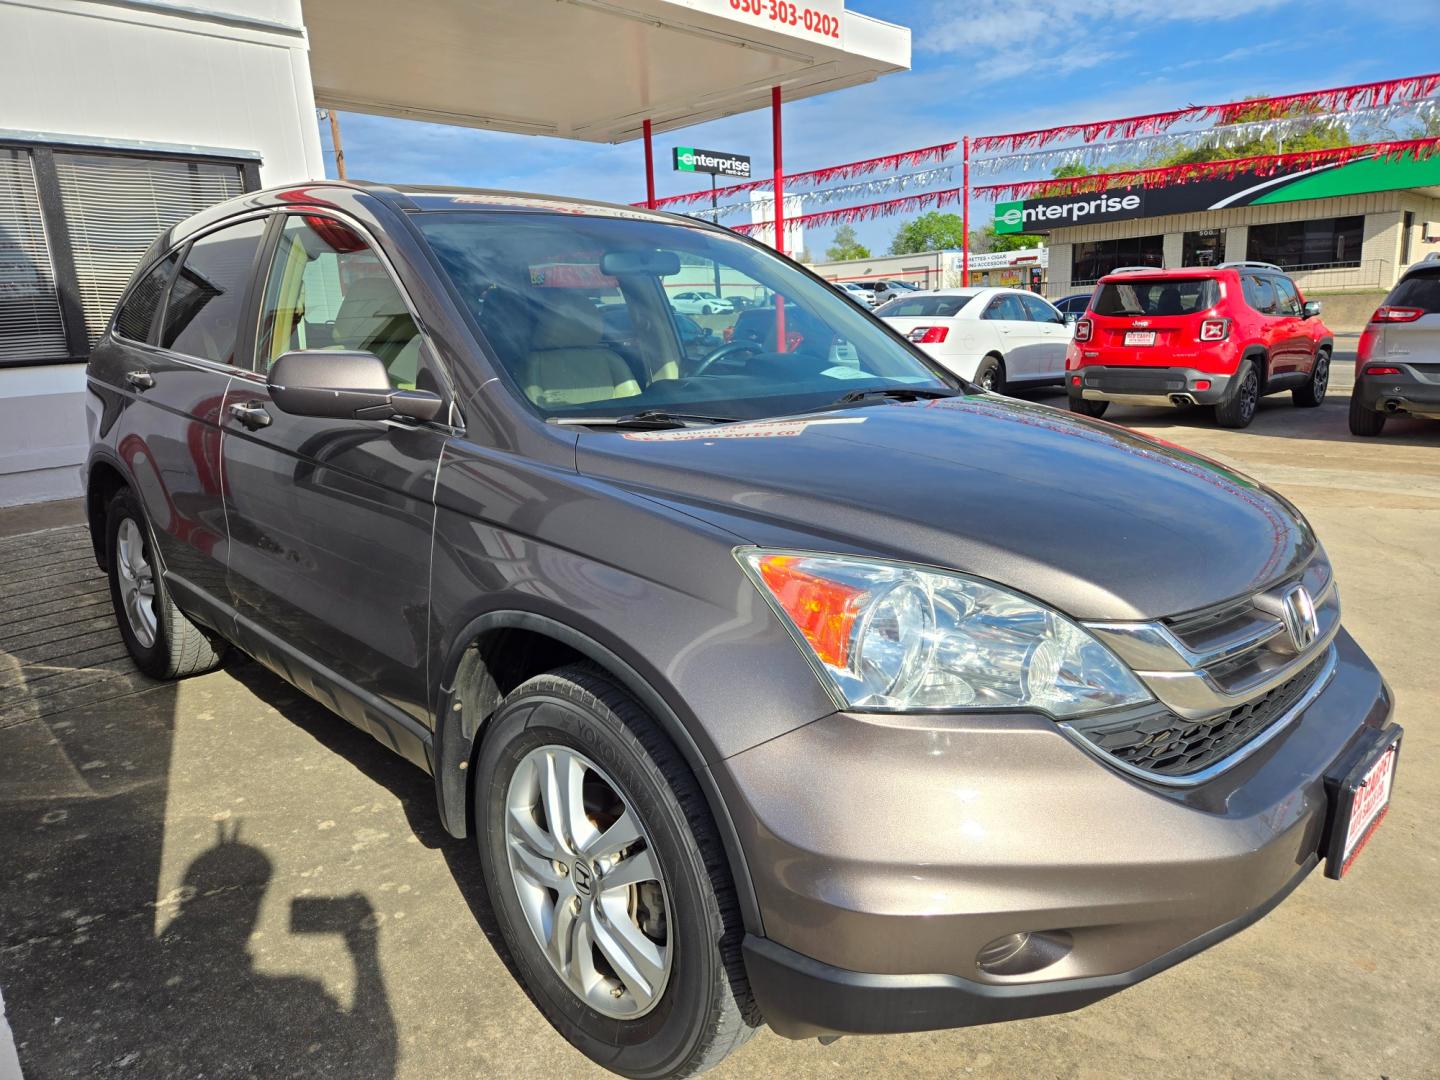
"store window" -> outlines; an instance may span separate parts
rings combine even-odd
[[[254,164],[133,152],[102,152],[12,141],[0,146],[0,366],[83,360],[106,326],[141,257],[165,230],[207,207],[259,186]]]
[[[1183,233],[1182,252],[1182,265],[1186,267],[1204,267],[1213,266],[1223,261],[1224,245],[1224,230],[1219,228],[1190,231]]]
[[[0,147],[0,362],[24,362],[66,358],[69,353],[51,253],[40,208],[39,196],[32,155],[27,150]]]
[[[1100,278],[1120,267],[1134,266],[1163,267],[1163,237],[1159,235],[1147,236],[1073,244],[1072,252],[1072,285],[1092,284]]]
[[[1360,267],[1364,219],[1362,214],[1346,217],[1317,219],[1249,226],[1246,257],[1253,261],[1269,262],[1286,269],[1310,269]]]

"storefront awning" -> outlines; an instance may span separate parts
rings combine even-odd
[[[499,0],[318,0],[303,0],[316,102],[321,107],[506,131],[600,142],[621,142],[640,137],[646,117],[661,132],[767,106],[774,85],[791,101],[871,81],[882,74],[909,69],[910,30],[843,9],[845,0],[817,0],[776,6],[785,16],[772,20],[769,1],[755,4],[760,14],[743,13],[750,0]]]

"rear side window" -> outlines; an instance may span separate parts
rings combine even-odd
[[[972,296],[923,296],[919,297],[900,297],[877,310],[877,314],[883,316],[906,317],[952,317],[965,307],[973,298]]]
[[[115,321],[116,332],[127,339],[139,342],[148,342],[162,301],[179,262],[179,253],[171,254],[150,270],[136,285],[117,313]]]
[[[1183,316],[1208,309],[1218,303],[1218,291],[1215,280],[1208,278],[1168,278],[1163,280],[1106,282],[1099,287],[1089,308],[1094,314],[1104,316]]]
[[[169,294],[160,343],[167,349],[224,364],[235,364],[234,356],[246,293],[264,229],[264,220],[257,219],[224,228],[200,238],[191,245]]]
[[[1302,315],[1302,306],[1296,287],[1288,278],[1274,277],[1271,280],[1277,293],[1278,307],[1279,313],[1297,316]]]
[[[1417,308],[1429,313],[1440,312],[1440,271],[1417,273],[1402,280],[1392,291],[1384,303],[1388,306]]]
[[[994,298],[985,310],[983,318],[989,320],[1018,321],[1029,321],[1029,317],[1018,296],[1007,293]]]
[[[1242,276],[1242,286],[1245,299],[1250,306],[1260,313],[1273,315],[1279,313],[1277,296],[1271,280],[1266,276],[1246,274]]]

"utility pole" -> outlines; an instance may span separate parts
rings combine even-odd
[[[342,180],[346,179],[345,161],[337,112],[333,108],[327,110],[327,114],[332,137],[332,142],[335,158],[337,177]]]

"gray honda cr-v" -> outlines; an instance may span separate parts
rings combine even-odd
[[[790,1037],[957,1027],[1075,1009],[1146,978],[1247,926],[1320,865],[1339,877],[1385,812],[1400,739],[1386,683],[1340,624],[1339,594],[1323,549],[1293,505],[1228,468],[1129,431],[963,385],[824,282],[755,243],[696,221],[623,207],[492,192],[432,191],[320,183],[233,200],[169,230],[151,249],[89,364],[88,516],[125,640],[143,671],[169,678],[214,668],[231,642],[431,774],[444,827],[475,838],[493,904],[518,971],[546,1017],[581,1051],[618,1073],[650,1078],[690,1074],[718,1061],[764,1023]],[[682,336],[671,296],[698,287],[740,301]]]

